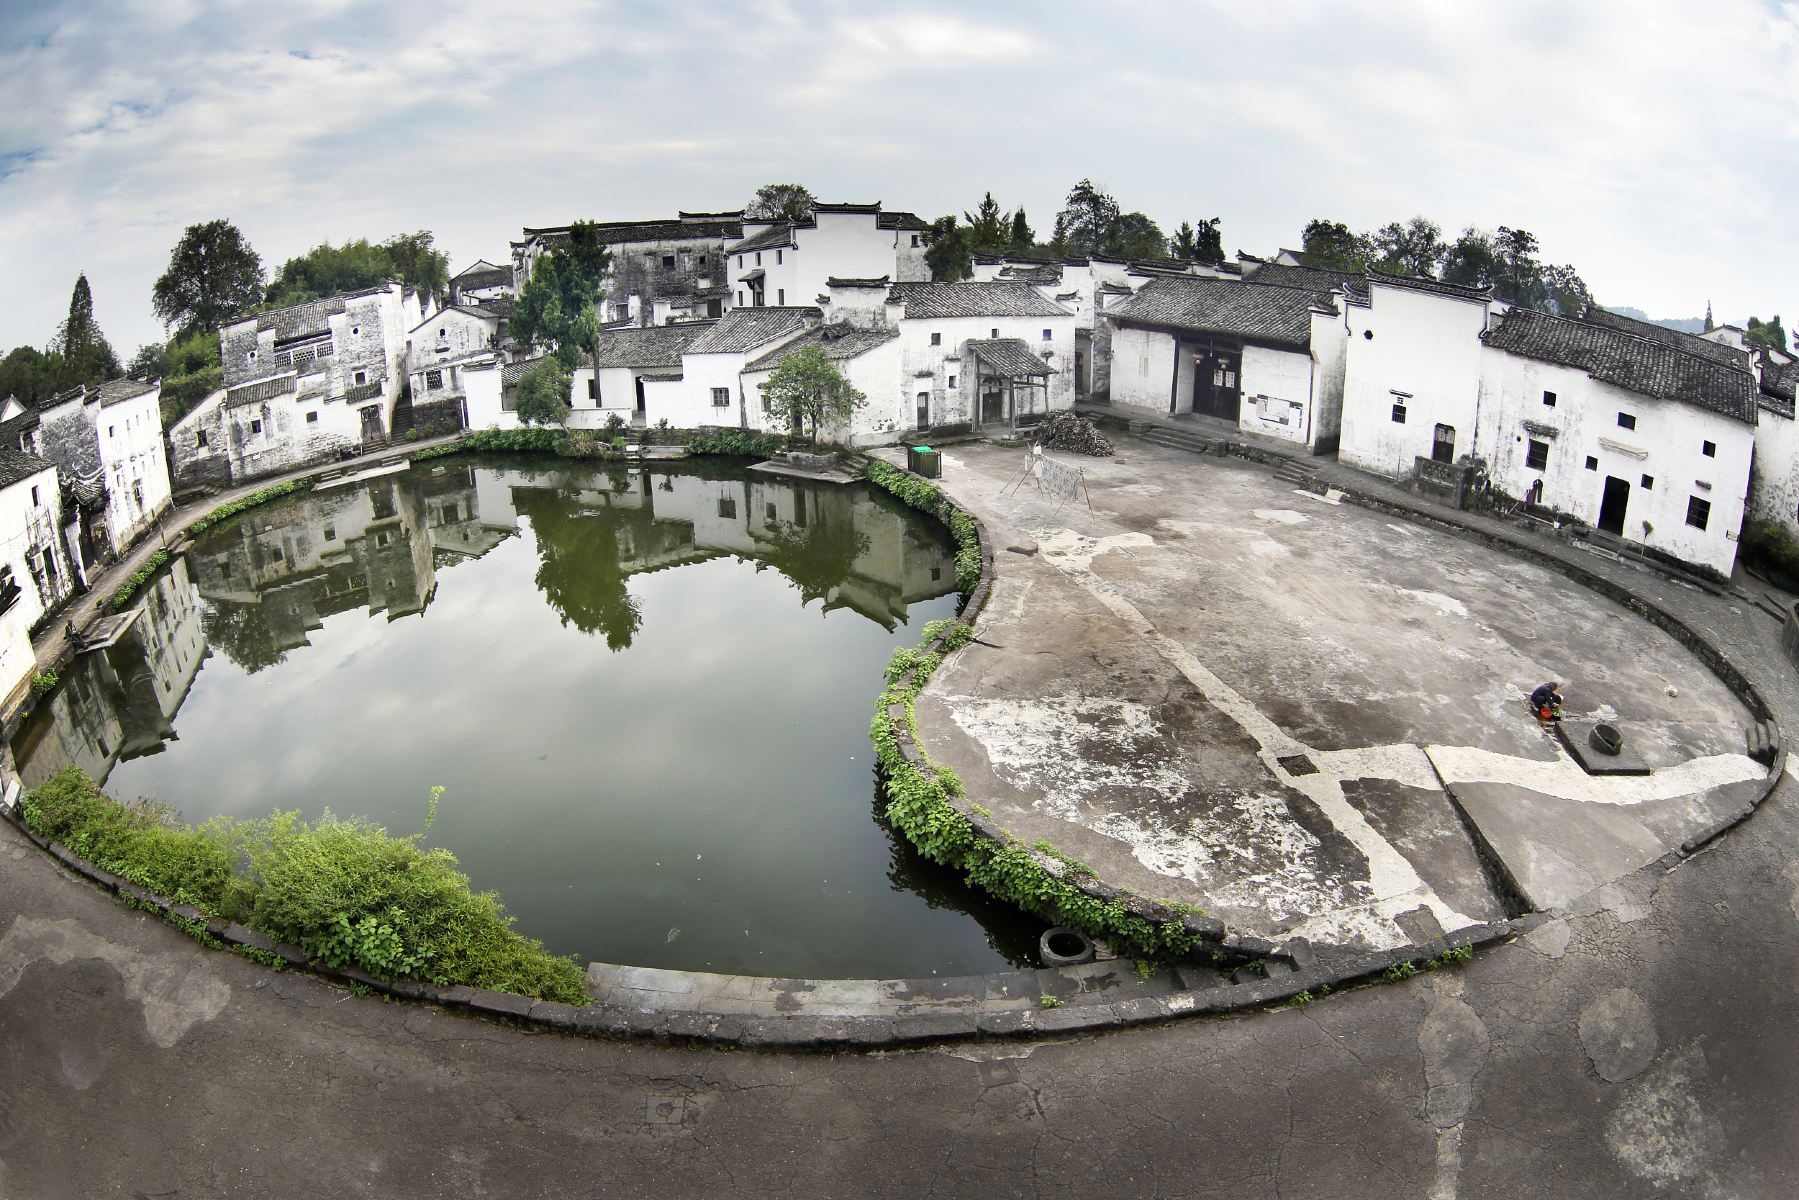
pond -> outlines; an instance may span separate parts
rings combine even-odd
[[[956,607],[952,545],[936,525],[864,484],[842,487],[785,479],[711,461],[630,470],[531,458],[454,458],[272,504],[210,531],[147,590],[143,614],[119,645],[81,657],[15,738],[14,750],[28,786],[74,762],[120,799],[157,798],[197,822],[217,814],[257,818],[277,809],[371,817],[397,835],[421,830],[432,785],[447,789],[425,843],[453,850],[476,888],[498,891],[522,931],[577,959],[733,973],[835,978],[974,973],[1029,962],[1041,925],[921,857],[879,818],[867,730],[887,655]]]

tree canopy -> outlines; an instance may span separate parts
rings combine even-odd
[[[172,251],[168,267],[153,285],[153,309],[166,327],[174,327],[178,336],[197,330],[216,330],[232,317],[253,310],[263,298],[263,268],[261,260],[236,226],[224,218],[188,226]]]
[[[557,427],[565,422],[571,410],[569,400],[572,378],[555,357],[546,357],[524,374],[517,385],[516,414],[522,423]]]
[[[817,202],[813,194],[804,186],[792,183],[777,183],[761,186],[744,211],[745,218],[752,220],[776,220],[801,221],[809,219]]]
[[[1751,347],[1776,350],[1786,353],[1792,353],[1792,346],[1788,335],[1782,325],[1780,316],[1776,313],[1770,321],[1764,322],[1753,316],[1748,318],[1745,332],[1747,341]]]
[[[598,334],[597,306],[604,297],[603,283],[611,265],[611,256],[594,222],[580,221],[571,226],[568,242],[539,260],[521,292],[509,322],[510,334],[520,342],[532,342],[553,348],[565,369],[573,371],[582,351],[594,348]]]
[[[848,381],[818,346],[807,346],[786,355],[767,380],[760,384],[765,413],[780,417],[792,428],[807,428],[815,445],[822,426],[846,420],[866,404],[866,396]]]
[[[410,234],[398,235],[376,244],[362,238],[336,246],[324,242],[282,264],[267,289],[266,301],[270,307],[286,307],[337,294],[375,287],[394,279],[441,302],[448,297],[448,256],[433,248],[434,236],[428,230]]]
[[[62,365],[59,355],[45,353],[32,346],[23,345],[15,348],[0,361],[0,401],[11,396],[27,406],[35,406],[54,395],[59,389],[58,383]]]
[[[1221,218],[1210,218],[1199,222],[1196,227],[1192,222],[1183,221],[1169,241],[1167,249],[1168,256],[1181,261],[1194,262],[1221,262],[1223,258],[1222,239],[1220,229]]]
[[[1537,237],[1525,230],[1500,225],[1494,233],[1468,226],[1453,242],[1445,243],[1439,225],[1421,215],[1402,221],[1390,222],[1373,233],[1359,234],[1344,223],[1320,219],[1309,222],[1303,232],[1301,259],[1308,266],[1345,271],[1360,271],[1370,266],[1389,272],[1436,279],[1465,286],[1490,288],[1497,299],[1556,314],[1574,314],[1593,302],[1590,291],[1573,266],[1541,262]]]
[[[968,279],[972,273],[972,260],[973,248],[967,228],[958,224],[953,214],[933,221],[924,234],[925,260],[932,273],[932,280],[940,282],[954,282]]]
[[[1063,209],[1058,213],[1055,223],[1052,243],[1063,253],[1081,256],[1106,254],[1121,214],[1116,200],[1093,184],[1090,179],[1083,178],[1070,190]]]
[[[67,314],[50,349],[61,360],[57,384],[64,389],[82,385],[90,386],[119,377],[121,371],[117,356],[95,322],[90,287],[84,274],[80,274],[73,289]]]

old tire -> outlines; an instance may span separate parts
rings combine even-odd
[[[1047,929],[1040,937],[1039,950],[1040,961],[1044,967],[1055,967],[1085,964],[1094,960],[1095,948],[1092,940],[1078,930],[1060,926]]]

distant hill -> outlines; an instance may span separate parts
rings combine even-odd
[[[1662,326],[1674,330],[1698,335],[1704,331],[1704,317],[1682,318],[1651,318],[1644,311],[1637,308],[1625,306],[1608,306],[1608,311],[1634,319]]]

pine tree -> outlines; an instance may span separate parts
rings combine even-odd
[[[53,344],[53,350],[62,359],[59,386],[66,389],[81,385],[93,385],[118,377],[120,368],[116,355],[95,322],[90,287],[84,273],[79,275],[72,294],[68,314]]]
[[[1035,235],[1028,221],[1025,210],[1022,206],[1012,214],[1009,251],[1016,255],[1029,255],[1036,249]]]

